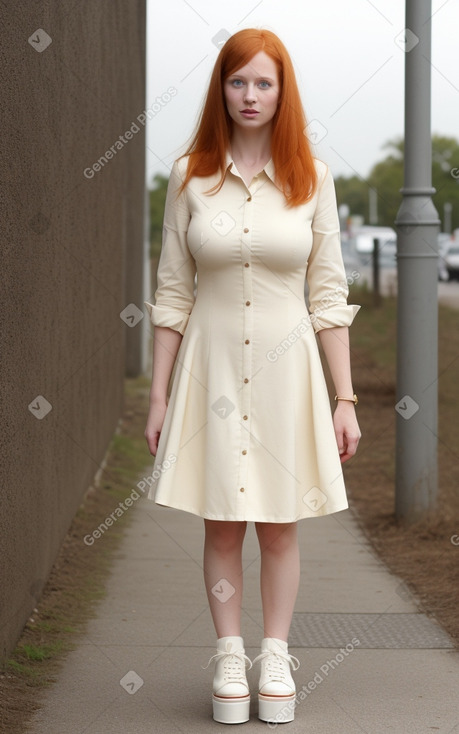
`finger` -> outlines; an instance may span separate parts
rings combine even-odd
[[[337,444],[338,449],[340,456],[345,453],[346,449],[344,437],[344,433],[342,430],[336,429],[335,433]]]
[[[352,437],[348,437],[348,444],[347,449],[348,447],[348,452],[353,454],[352,455],[356,453],[359,442],[360,437],[358,436],[354,436]]]
[[[342,462],[343,463],[355,455],[359,442],[359,438],[348,438],[347,440],[346,449],[340,457]]]
[[[151,455],[155,456],[157,451],[159,438],[158,435],[154,435],[153,437],[148,435],[145,436],[147,443],[148,447]]]

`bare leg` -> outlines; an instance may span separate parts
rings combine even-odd
[[[294,607],[298,591],[300,570],[299,553],[297,534],[297,523],[256,523],[256,529],[261,551],[261,593],[263,609],[264,629],[264,638],[276,638],[287,642]]]
[[[216,632],[218,638],[229,636],[240,636],[240,619],[243,583],[242,568],[242,548],[247,522],[233,522],[205,520],[204,567],[204,579],[211,612]]]

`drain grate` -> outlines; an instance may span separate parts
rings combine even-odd
[[[289,638],[289,646],[294,647],[327,648],[332,647],[342,647],[351,642],[354,636],[360,641],[359,648],[382,649],[393,649],[416,648],[421,649],[454,648],[454,644],[448,634],[436,623],[423,614],[418,613],[294,613]]]

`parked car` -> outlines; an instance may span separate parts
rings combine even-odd
[[[397,266],[396,258],[397,250],[397,244],[396,239],[388,239],[381,242],[381,239],[379,242],[378,252],[379,258],[379,266],[382,268],[396,268]]]
[[[396,240],[396,235],[395,230],[389,227],[381,227],[366,225],[360,226],[362,227],[357,228],[351,233],[350,240],[354,243],[356,251],[359,253],[371,253],[373,250],[373,241],[376,237],[379,241],[380,245],[389,240],[394,241]]]
[[[380,267],[396,267],[396,262],[395,258],[396,250],[396,233],[392,228],[364,225],[353,230],[349,238],[349,247],[358,257],[362,265],[371,267],[373,248],[374,250],[374,239],[378,239],[379,243]]]
[[[456,279],[459,280],[459,243],[453,243],[447,248],[445,253],[440,259],[442,259],[448,276],[447,280],[452,280]]]
[[[362,226],[354,231],[349,238],[349,247],[355,254],[363,267],[371,267],[374,247],[374,239],[378,239],[379,264],[381,268],[396,268],[396,233],[392,228],[384,227]]]
[[[352,277],[352,274],[359,271],[360,265],[360,260],[355,250],[355,244],[351,240],[346,232],[341,232],[341,245],[343,261],[347,277]]]
[[[451,239],[452,235],[445,233],[438,233],[438,281],[448,281],[449,277],[444,259],[444,256],[448,247],[452,243]]]

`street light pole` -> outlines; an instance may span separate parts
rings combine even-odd
[[[406,0],[405,57],[405,150],[403,199],[395,222],[397,233],[398,304],[397,333],[396,474],[395,512],[397,517],[413,522],[435,508],[437,491],[438,319],[438,276],[437,272],[439,219],[431,198],[435,191],[432,187],[431,113],[431,0]]]

